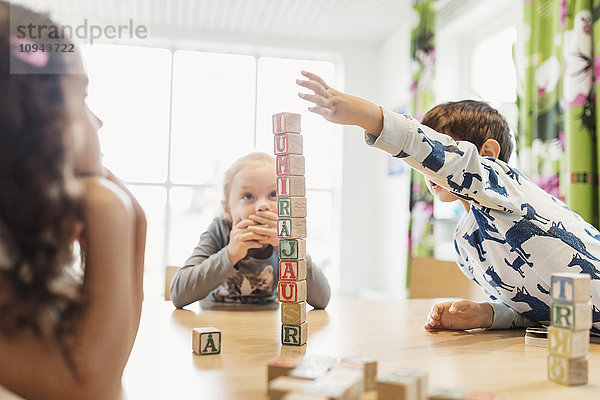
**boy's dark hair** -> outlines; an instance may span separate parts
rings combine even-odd
[[[498,159],[508,162],[513,150],[513,145],[508,124],[498,111],[486,103],[472,100],[465,100],[454,102],[448,102],[435,106],[424,115],[421,123],[437,131],[451,136],[456,140],[472,142],[480,150],[484,142],[488,139],[494,139],[500,144],[500,151]]]

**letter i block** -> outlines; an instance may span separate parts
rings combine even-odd
[[[306,301],[307,297],[307,292],[306,279],[301,281],[280,281],[278,284],[278,300],[283,303],[297,303]]]
[[[300,260],[306,258],[306,243],[305,239],[280,239],[279,242],[279,256],[280,260]]]
[[[274,154],[277,155],[303,155],[303,136],[298,134],[292,134],[285,133],[274,135]]]
[[[587,357],[573,358],[568,358],[550,354],[548,357],[548,380],[570,386],[577,385],[582,385],[587,383],[588,369],[588,362]]]
[[[591,295],[591,290],[590,286],[591,278],[589,274],[563,273],[557,273],[552,275],[551,280],[551,294],[552,300],[560,302],[568,303],[589,302]]]
[[[305,172],[305,159],[303,155],[278,155],[276,158],[276,172],[278,176],[304,176]]]
[[[278,238],[283,239],[306,238],[307,235],[306,220],[305,218],[281,218],[277,220],[278,224]]]
[[[277,179],[277,196],[287,197],[292,196],[302,197],[306,195],[306,189],[305,180],[304,176],[278,176]]]
[[[306,201],[306,197],[278,197],[277,202],[278,217],[281,218],[289,217],[292,218],[304,218],[307,216],[306,211],[307,204]]]
[[[294,133],[299,134],[301,131],[301,118],[300,114],[285,112],[280,113],[272,115],[273,121],[273,134],[290,133]]]
[[[306,302],[301,302],[297,303],[281,303],[281,320],[282,324],[300,325],[306,322]]]
[[[194,353],[201,355],[219,354],[221,350],[221,332],[219,329],[212,327],[206,327],[204,328],[194,328],[192,332],[192,348]]]
[[[281,260],[279,263],[279,281],[297,281],[306,279],[307,269],[305,260]]]
[[[308,324],[305,322],[299,325],[294,325],[282,324],[281,339],[282,344],[286,345],[290,345],[301,346],[307,342],[308,332]]]
[[[576,331],[550,326],[548,329],[548,345],[549,353],[555,355],[567,358],[577,358],[584,357],[588,354],[590,333],[589,330],[584,330]]]
[[[553,301],[551,309],[551,324],[556,327],[566,328],[572,330],[587,330],[591,328],[592,324],[592,307],[591,302],[571,303],[565,303]]]

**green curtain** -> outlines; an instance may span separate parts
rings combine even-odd
[[[411,93],[412,97],[412,105],[411,114],[419,120],[423,118],[424,113],[432,107],[434,99],[433,82],[435,59],[435,19],[434,0],[413,0],[412,6],[419,18],[418,23],[411,33],[411,59],[415,71],[412,77]],[[409,234],[407,280],[407,285],[410,277],[410,260],[416,256],[432,256],[434,243],[433,238],[433,198],[426,186],[422,175],[411,169],[411,184]]]
[[[596,110],[594,83],[595,65],[592,49],[597,53],[600,40],[600,25],[593,30],[591,25],[597,25],[599,0],[595,0],[593,9],[591,0],[524,0],[524,51],[519,98],[520,117],[519,121],[518,150],[521,169],[540,186],[550,193],[566,201],[571,208],[589,222],[598,227],[598,206],[596,120],[599,114]]]

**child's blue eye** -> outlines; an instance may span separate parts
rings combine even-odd
[[[272,198],[276,198],[277,196],[276,191],[274,191],[270,193],[270,197]]]
[[[255,197],[251,194],[249,193],[245,193],[242,195],[242,199],[247,200],[251,200]]]

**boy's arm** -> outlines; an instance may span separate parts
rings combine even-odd
[[[319,267],[314,264],[311,257],[307,254],[306,258],[307,270],[307,302],[316,309],[324,309],[330,301],[330,287],[327,279]]]
[[[526,318],[514,310],[503,303],[498,301],[493,301],[488,303],[491,305],[494,312],[493,322],[489,329],[509,329],[519,327],[526,327],[535,325],[539,325],[537,323]]]

